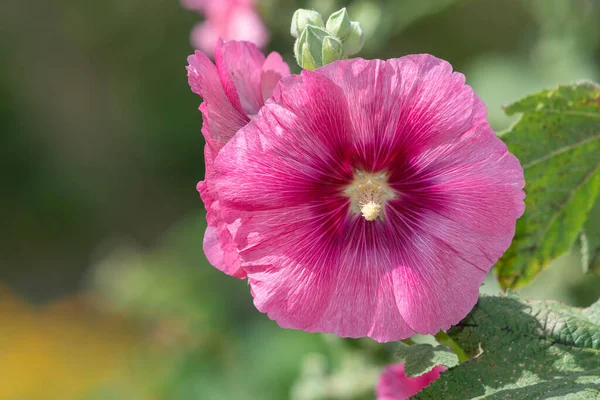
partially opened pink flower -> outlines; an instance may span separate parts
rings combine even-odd
[[[418,377],[407,377],[404,370],[404,365],[401,363],[389,365],[382,374],[376,389],[377,395],[377,400],[405,400],[417,393],[434,381],[439,378],[440,374],[447,369],[442,366],[436,366],[430,371]]]
[[[316,70],[284,78],[260,113],[225,146],[215,160],[216,180],[222,216],[236,225],[234,240],[242,258],[242,267],[247,273],[256,307],[284,327],[337,334],[344,337],[371,337],[379,341],[394,341],[417,333],[432,334],[460,321],[474,305],[486,273],[511,243],[517,219],[524,211],[523,173],[518,161],[494,133],[486,120],[486,107],[465,82],[463,74],[453,73],[449,63],[429,55],[413,55],[387,61],[357,59],[338,61]]]
[[[199,182],[197,188],[205,204],[208,224],[204,239],[204,250],[211,264],[226,273],[238,277],[245,277],[245,273],[240,267],[240,261],[229,230],[234,230],[235,224],[227,225],[220,218],[219,203],[214,185],[214,159],[222,148],[235,134],[239,129],[245,126],[271,96],[278,81],[290,73],[289,68],[278,53],[274,52],[265,57],[255,45],[249,42],[227,41],[219,41],[216,50],[216,66],[202,53],[198,51],[188,58],[188,78],[191,89],[203,98],[203,102],[200,106],[203,116],[202,132],[206,140],[205,153],[206,180]]]

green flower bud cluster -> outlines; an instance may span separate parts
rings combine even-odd
[[[331,15],[325,25],[320,14],[313,10],[299,9],[293,15],[291,27],[291,35],[296,38],[294,46],[294,53],[299,66],[305,69],[312,70],[337,60],[344,59],[359,52],[364,44],[364,32],[359,22],[350,20],[345,7]]]

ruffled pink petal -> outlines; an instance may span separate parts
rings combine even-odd
[[[407,377],[404,371],[404,365],[401,363],[389,365],[382,374],[377,386],[377,400],[406,400],[420,391],[434,381],[439,378],[440,374],[447,369],[442,366],[436,366],[430,371],[418,377]]]
[[[485,107],[469,86],[465,85],[465,77],[462,73],[453,72],[452,67],[449,63],[428,54],[417,54],[390,60],[389,65],[395,69],[397,76],[402,77],[399,83],[401,90],[401,97],[408,99],[403,106],[403,123],[399,124],[397,131],[397,135],[413,146],[422,145],[432,146],[456,139],[478,123],[485,119]]]
[[[263,102],[264,102],[272,96],[274,88],[281,78],[288,76],[290,72],[289,66],[283,60],[280,54],[276,52],[273,52],[268,55],[262,68],[261,81],[261,91]]]
[[[227,64],[225,59],[226,55],[223,46],[225,42],[219,37],[215,51],[215,62],[221,83],[230,102],[241,115],[248,116],[242,107],[238,91],[229,75],[227,68]]]
[[[485,273],[467,259],[462,259],[448,243],[430,236],[424,229],[420,230],[408,222],[402,227],[411,233],[396,236],[401,244],[395,253],[396,265],[392,274],[396,304],[403,319],[415,332],[422,334],[433,334],[442,329],[447,329],[461,320],[472,308],[477,300],[479,288],[485,278]],[[399,218],[391,212],[386,215],[390,218],[390,223],[400,223]]]
[[[249,121],[249,118],[239,113],[232,105],[224,90],[215,66],[201,51],[196,51],[195,54],[188,57],[188,78],[189,84],[193,91],[202,97],[204,101],[201,107],[204,118],[203,132],[209,132],[209,136],[205,135],[206,139],[214,140],[218,151],[237,131]]]
[[[203,243],[203,249],[206,257],[210,263],[218,269],[226,273],[227,268],[224,266],[224,262],[223,260],[224,254],[219,238],[216,227],[212,226],[208,226],[205,231]]]
[[[395,226],[404,223],[419,241],[411,240],[404,248],[403,260],[394,273],[398,307],[406,322],[417,332],[433,334],[440,329],[446,329],[465,317],[477,300],[478,289],[490,268],[509,246],[515,231],[515,221],[524,212],[523,173],[518,161],[495,135],[484,119],[451,144],[434,147],[412,159],[413,177],[396,183],[395,188],[406,196],[393,203],[389,216],[396,219]],[[410,187],[416,181],[425,182],[426,190],[416,191]]]
[[[279,75],[282,78],[288,76],[290,73],[290,69],[287,63],[285,62],[280,54],[276,52],[271,52],[267,57],[262,68],[263,72],[272,71]]]
[[[408,56],[387,61],[356,59],[342,61],[329,64],[316,71],[329,77],[344,90],[346,98],[353,100],[349,104],[349,110],[358,135],[355,139],[369,168],[379,170],[389,163],[397,148],[402,147],[407,148],[414,154],[425,148],[447,140],[452,140],[472,127],[473,115],[482,115],[485,119],[485,107],[465,83],[464,75],[453,72],[450,64],[427,54]]]
[[[237,255],[237,251],[233,242],[232,236],[226,224],[220,224],[217,226],[208,226],[205,232],[203,243],[203,249],[210,264],[226,274],[238,278],[242,279],[246,277],[246,272],[241,266],[240,260]]]
[[[219,41],[215,55],[218,72],[229,99],[235,105],[239,104],[238,110],[245,115],[255,115],[264,103],[262,98],[261,81],[262,68],[265,61],[265,57],[255,45],[249,42],[235,41]]]
[[[213,142],[209,140],[205,147],[205,180],[198,183],[197,189],[205,205],[207,212],[207,228],[205,232],[203,244],[203,249],[209,262],[218,269],[227,274],[235,277],[242,278],[246,278],[246,273],[241,267],[241,262],[233,238],[236,228],[235,224],[229,224],[224,221],[221,214],[221,209],[218,198],[218,194],[214,185],[215,180],[214,165],[215,152]]]
[[[356,255],[355,241],[340,247],[333,231],[322,236],[315,227],[318,223],[310,209],[298,207],[253,213],[253,218],[265,221],[252,224],[253,229],[270,233],[263,235],[247,231],[241,233],[249,239],[241,252],[257,308],[286,328],[302,329],[308,332],[321,332],[334,333],[343,337],[358,337],[369,336],[380,341],[389,341],[399,337],[410,337],[414,332],[403,320],[394,301],[394,287],[390,269],[386,267],[385,260],[377,260],[381,255],[376,252],[365,253],[354,260],[350,255]],[[349,223],[343,219],[347,211],[341,207],[338,212],[332,211],[326,218],[328,223],[346,228]],[[276,228],[273,222],[278,219],[288,219],[285,225]]]

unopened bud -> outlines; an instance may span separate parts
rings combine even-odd
[[[309,50],[317,65],[320,66],[324,65],[322,61],[322,48],[324,39],[329,36],[328,32],[321,28],[307,24],[306,29],[306,42],[308,46]]]
[[[322,58],[322,40],[328,34],[320,28],[311,25],[307,25],[299,38],[296,42],[294,48],[295,56],[300,67],[311,70],[315,69],[321,66]]]
[[[299,66],[302,67],[302,62],[301,64],[303,45],[306,40],[306,31],[304,30],[300,36],[300,37],[295,40],[293,51],[294,49],[294,55],[296,59]]]
[[[304,42],[302,46],[302,51],[300,61],[299,63],[302,68],[309,70],[313,70],[318,68],[317,61],[316,61],[311,53],[307,42]]]
[[[337,37],[338,39],[343,40],[350,34],[351,28],[351,21],[348,14],[346,8],[342,8],[342,9],[332,14],[328,19],[326,23],[326,30],[331,34]]]
[[[324,38],[322,45],[322,66],[338,60],[342,59],[343,50],[343,46],[340,40],[332,36],[328,36]]]
[[[320,14],[313,10],[299,9],[293,14],[290,32],[294,38],[299,38],[302,34],[307,25],[310,25],[322,28],[324,27],[323,20]]]
[[[350,32],[346,38],[343,42],[343,55],[348,56],[353,55],[359,52],[362,48],[364,44],[364,32],[359,22],[353,21],[351,23],[351,28]]]
[[[351,21],[346,9],[343,8],[329,16],[325,29],[320,13],[312,10],[300,9],[294,13],[291,26],[291,33],[296,39],[294,46],[294,54],[299,65],[305,69],[315,69],[340,59],[346,59],[350,55],[358,53],[364,45],[364,31],[358,22]]]

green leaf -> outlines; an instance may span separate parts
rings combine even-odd
[[[573,308],[553,301],[524,301],[514,295],[498,297],[480,297],[479,302],[467,317],[447,333],[473,358],[443,373],[440,378],[413,397],[416,399],[507,399],[516,400],[547,399],[599,399],[600,392],[600,301],[587,309]]]
[[[458,365],[459,361],[458,356],[453,352],[444,346],[439,345],[435,347],[429,344],[422,344],[410,345],[400,342],[396,355],[404,361],[404,368],[406,375],[410,377],[419,376],[430,371],[437,365],[442,365],[450,368]]]
[[[600,186],[600,87],[590,81],[539,92],[506,107],[507,114],[522,113],[521,119],[502,137],[510,150],[520,161],[524,170],[526,185],[525,213],[517,222],[515,237],[511,246],[497,264],[498,279],[503,288],[515,288],[528,283],[555,258],[571,249],[586,221],[587,215],[598,194]]]
[[[600,197],[589,212],[587,221],[581,234],[581,244],[582,260],[584,271],[593,273],[600,274]]]
[[[582,310],[583,314],[588,320],[597,325],[600,325],[600,300],[598,300],[598,301],[586,309]]]

